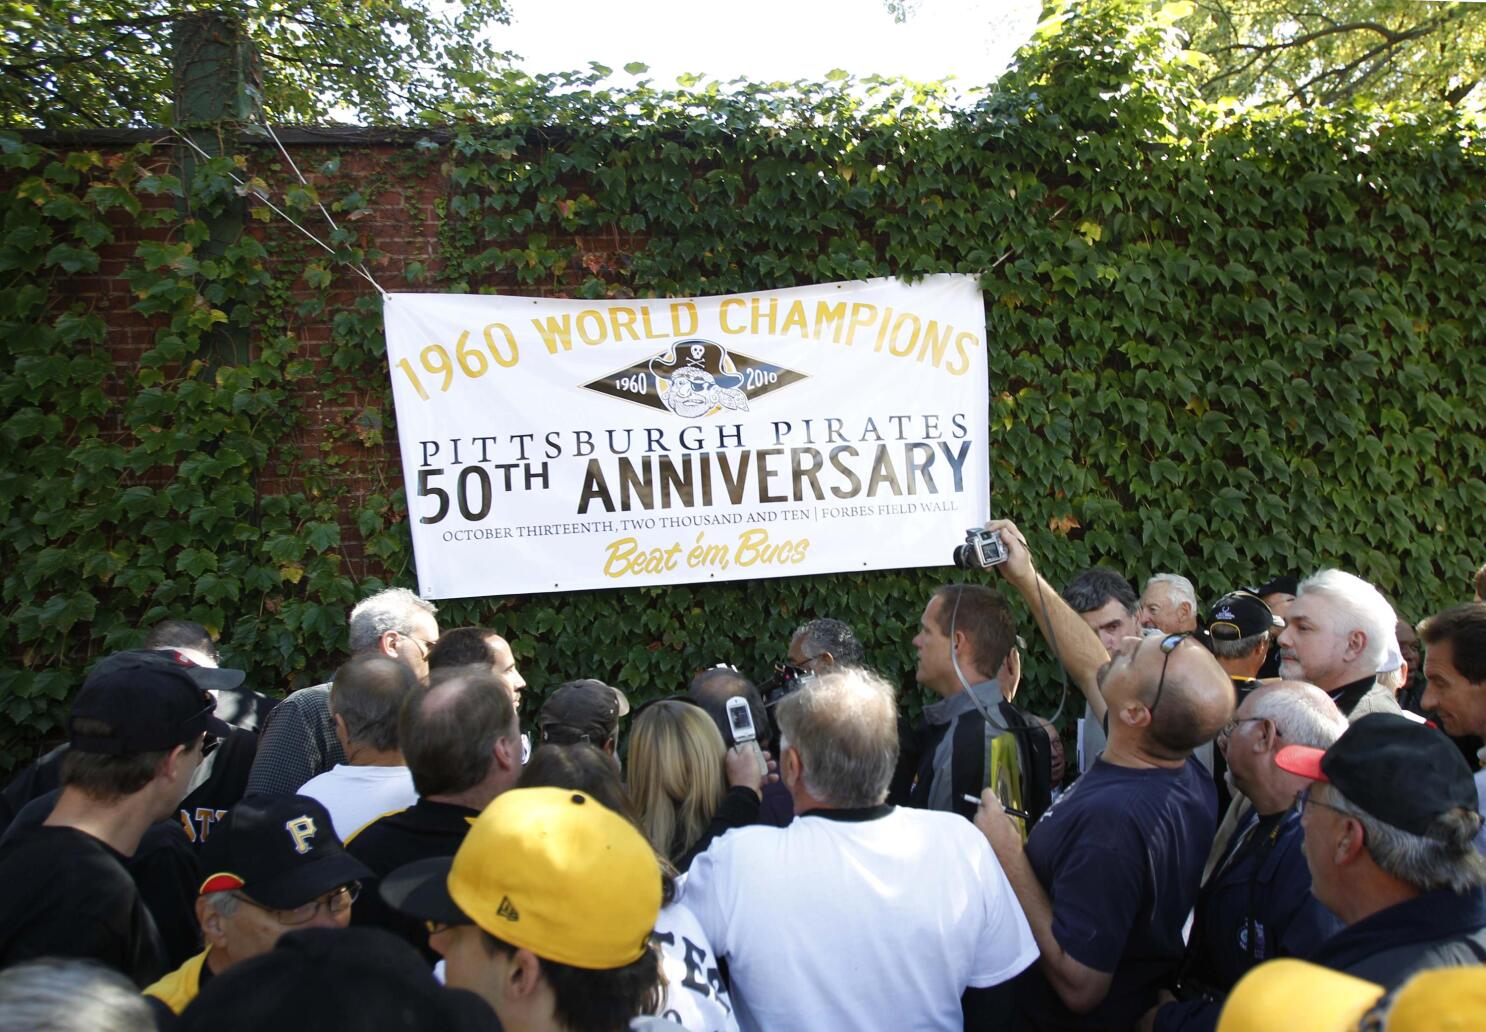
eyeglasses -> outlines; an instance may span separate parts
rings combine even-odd
[[[1170,656],[1180,644],[1191,635],[1186,632],[1182,632],[1169,635],[1162,639],[1159,647],[1164,657],[1156,695],[1148,709],[1149,713],[1153,716],[1164,691],[1164,683]]]
[[[1307,806],[1314,805],[1323,807],[1345,816],[1351,816],[1348,812],[1338,807],[1311,798],[1311,793],[1315,785],[1310,785],[1300,791],[1296,797],[1295,805],[1299,814],[1303,815]]]
[[[420,655],[420,659],[426,659],[429,654],[433,643],[422,639],[410,633],[401,635],[401,636],[416,643],[419,647]]]
[[[1220,744],[1225,743],[1241,724],[1258,721],[1264,721],[1270,719],[1263,717],[1252,717],[1248,718],[1235,718],[1226,723],[1218,732],[1216,739]],[[1277,726],[1274,733],[1277,738],[1281,736]]]
[[[361,889],[360,881],[352,881],[323,896],[294,908],[284,909],[269,907],[239,893],[234,893],[235,897],[271,914],[279,923],[291,926],[304,924],[314,919],[322,907],[332,916],[347,912],[359,896]]]

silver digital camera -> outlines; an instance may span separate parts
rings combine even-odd
[[[988,531],[978,528],[969,528],[966,533],[965,543],[955,548],[952,557],[954,565],[961,569],[986,569],[1004,562],[1009,557],[998,531]]]

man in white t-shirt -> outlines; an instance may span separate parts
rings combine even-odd
[[[883,804],[898,755],[897,710],[891,685],[870,671],[850,669],[825,675],[779,703],[781,777],[793,796],[797,819],[788,828],[754,827],[730,830],[693,862],[682,897],[718,954],[728,960],[739,1024],[743,1029],[812,1030],[827,1028],[962,1029],[1009,1005],[1005,983],[1036,960],[1038,952],[1027,922],[995,857],[973,826],[955,814],[897,808]]]
[[[304,783],[299,794],[318,800],[330,814],[337,836],[346,841],[363,826],[385,814],[414,805],[418,797],[398,743],[398,721],[403,701],[418,682],[406,665],[380,655],[356,655],[336,671],[330,692],[329,705],[337,737],[348,760]]]

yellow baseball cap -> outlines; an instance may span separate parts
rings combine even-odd
[[[1384,990],[1379,985],[1316,965],[1293,959],[1277,959],[1257,965],[1241,978],[1227,998],[1218,1023],[1218,1032],[1267,1032],[1280,1027],[1303,1028],[1312,1032],[1338,1032],[1355,1029],[1363,1015],[1382,997]]]
[[[1412,977],[1396,992],[1392,1006],[1387,1012],[1385,1028],[1392,1032],[1467,1032],[1481,1028],[1486,1011],[1486,968],[1480,964],[1423,971]]]
[[[510,790],[497,797],[474,823],[455,856],[446,881],[449,897],[472,922],[497,938],[549,960],[586,969],[614,969],[634,962],[643,955],[661,905],[661,872],[652,847],[630,822],[578,790],[545,787]]]

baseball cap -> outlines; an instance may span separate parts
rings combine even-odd
[[[1227,997],[1217,1025],[1218,1032],[1267,1032],[1281,1025],[1289,1024],[1318,1032],[1341,1032],[1357,1028],[1359,1021],[1384,994],[1383,986],[1346,974],[1296,959],[1282,958],[1257,965],[1242,977]]]
[[[225,738],[232,728],[214,715],[215,702],[173,658],[151,650],[111,655],[100,661],[88,675],[72,704],[69,723],[70,745],[79,751],[116,755],[168,750],[186,743],[203,733]],[[99,721],[112,728],[109,734],[80,734],[75,728],[75,721],[81,718]]]
[[[1206,629],[1215,641],[1233,641],[1284,627],[1286,622],[1273,614],[1269,607],[1257,595],[1244,591],[1234,591],[1219,598],[1213,605],[1210,618]]]
[[[306,796],[258,794],[242,798],[210,832],[202,846],[201,868],[207,875],[200,887],[200,894],[222,891],[238,891],[264,906],[281,910],[301,906],[350,882],[373,876],[373,872],[344,849],[324,806]]]
[[[194,650],[174,647],[149,650],[129,650],[112,654],[99,661],[93,669],[92,674],[109,672],[120,664],[141,656],[167,659],[182,667],[199,687],[209,690],[236,689],[245,681],[246,673],[241,670],[211,666],[201,660],[206,658]]]
[[[1457,807],[1476,810],[1478,798],[1470,769],[1456,746],[1441,731],[1396,714],[1376,713],[1359,718],[1327,750],[1297,745],[1283,747],[1274,758],[1280,768],[1312,780],[1332,783],[1354,805],[1382,822],[1416,835],[1427,835],[1434,820]]]
[[[661,872],[652,847],[630,822],[581,791],[544,787],[509,790],[496,798],[476,820],[453,860],[422,860],[393,871],[382,881],[383,896],[391,906],[415,917],[449,923],[474,924],[495,937],[551,961],[585,969],[606,970],[631,964],[643,955],[661,905]]]
[[[1294,596],[1298,593],[1299,581],[1297,577],[1290,575],[1280,575],[1274,577],[1253,592],[1260,597],[1272,594],[1281,593]]]
[[[583,679],[560,684],[543,706],[538,717],[541,741],[553,740],[564,742],[586,740],[595,745],[601,745],[616,733],[619,719],[630,712],[629,700],[621,691],[595,679]]]
[[[406,941],[380,928],[353,927],[344,929],[316,928],[288,932],[271,951],[233,965],[209,980],[182,1013],[177,1028],[189,1032],[258,1032],[263,1029],[376,1029],[380,1032],[471,1032],[497,1027],[490,1006],[473,993],[439,986],[423,957]]]

